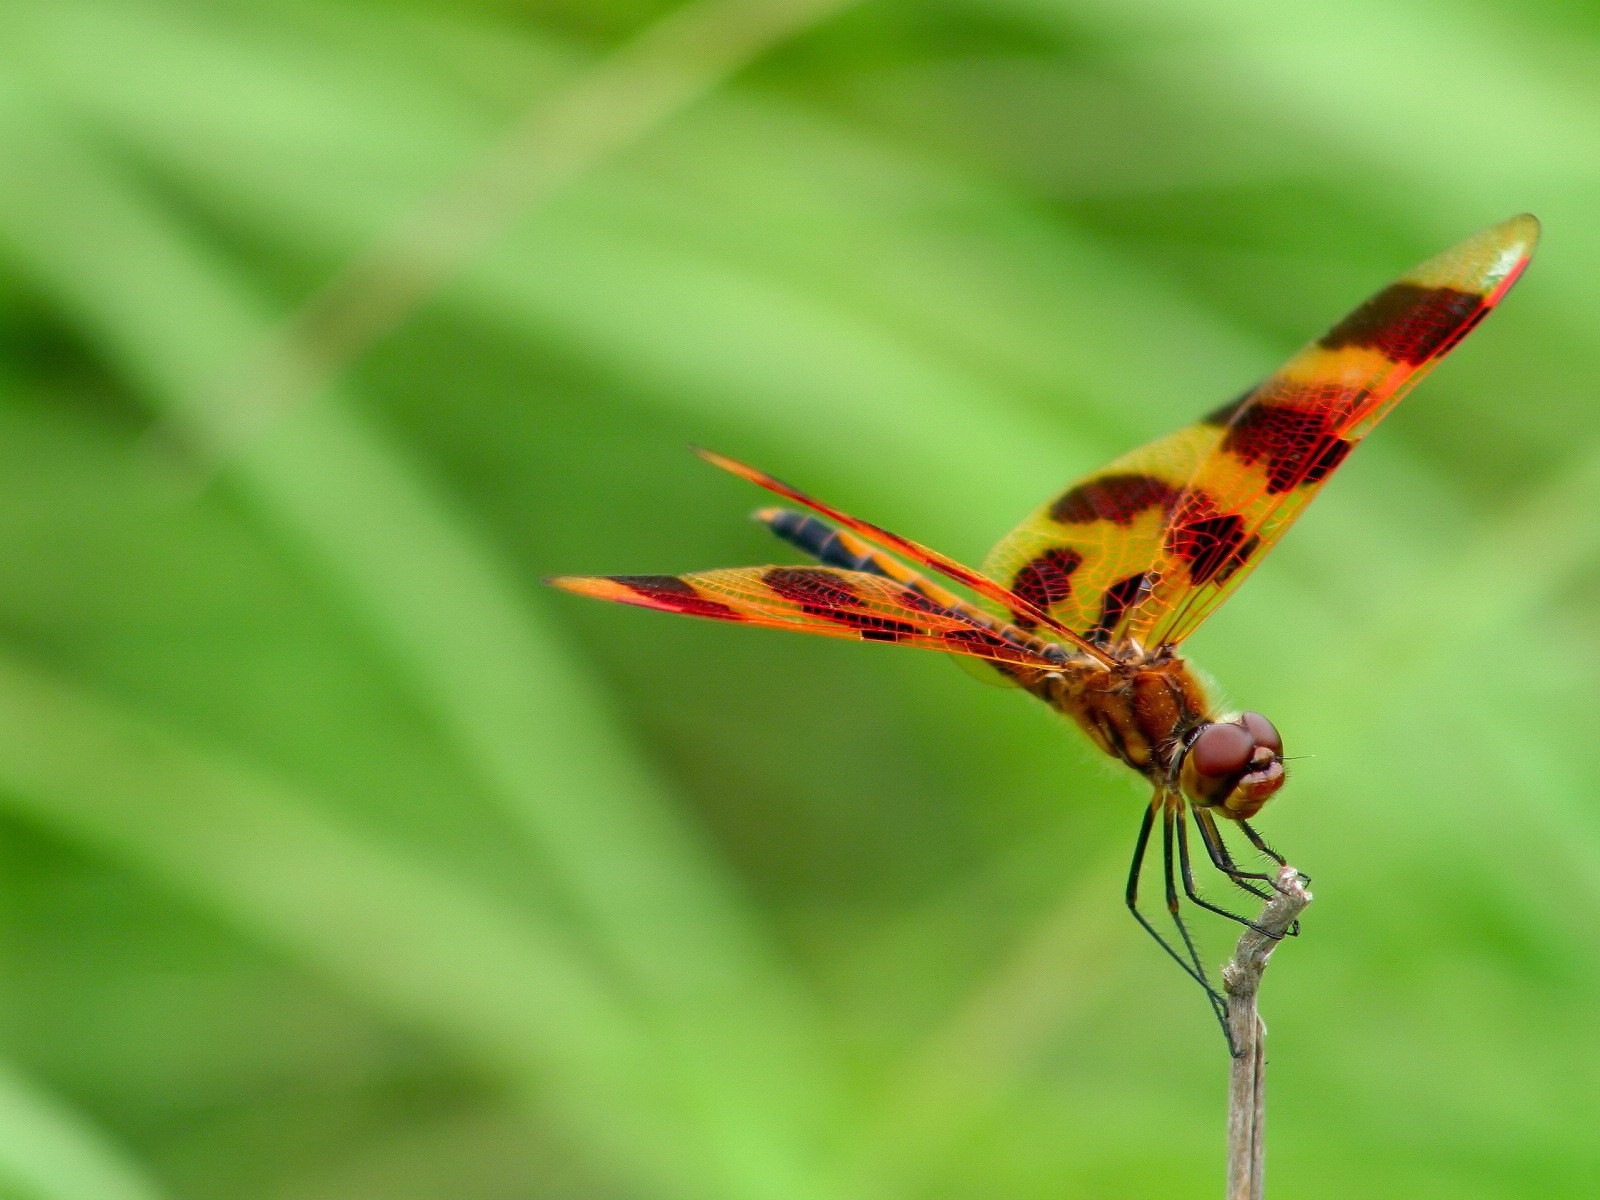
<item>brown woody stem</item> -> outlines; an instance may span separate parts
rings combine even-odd
[[[1278,893],[1269,901],[1257,923],[1263,931],[1248,928],[1240,938],[1233,956],[1223,969],[1222,978],[1228,1001],[1228,1024],[1236,1055],[1232,1061],[1228,1103],[1227,1200],[1262,1200],[1264,1193],[1265,1125],[1265,1029],[1257,1009],[1257,995],[1267,962],[1281,939],[1312,899],[1299,872],[1286,864],[1277,876]]]

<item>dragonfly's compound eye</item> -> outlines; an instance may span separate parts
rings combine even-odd
[[[1202,728],[1189,750],[1189,763],[1200,776],[1210,779],[1232,778],[1245,771],[1256,748],[1256,740],[1253,734],[1242,725],[1230,723],[1215,723]]]
[[[1256,745],[1267,749],[1275,755],[1281,755],[1283,747],[1281,737],[1272,722],[1262,715],[1254,712],[1244,712],[1238,719],[1238,723],[1244,727],[1252,736]]]
[[[1180,785],[1185,795],[1199,806],[1217,809],[1222,814],[1235,819],[1249,819],[1283,785],[1285,774],[1281,753],[1281,739],[1269,720],[1257,713],[1246,713],[1232,720],[1205,725],[1193,739],[1181,768]]]

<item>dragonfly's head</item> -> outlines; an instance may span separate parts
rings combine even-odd
[[[1222,815],[1236,819],[1252,818],[1285,781],[1281,738],[1272,723],[1259,713],[1246,712],[1232,719],[1204,724],[1189,739],[1180,769],[1180,785],[1185,796],[1198,807],[1218,809]]]

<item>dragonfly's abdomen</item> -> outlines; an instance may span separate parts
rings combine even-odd
[[[807,514],[783,508],[770,508],[757,511],[754,517],[778,537],[794,546],[823,565],[849,570],[864,571],[893,578],[881,556],[859,539]]]

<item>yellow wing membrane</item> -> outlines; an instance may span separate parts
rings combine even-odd
[[[1130,638],[1149,649],[1180,644],[1244,580],[1360,440],[1502,299],[1528,263],[1538,239],[1539,225],[1525,214],[1485,230],[1424,263],[1370,299],[1254,389],[1196,424],[1126,455],[1046,503],[996,546],[984,565],[984,574],[1092,642],[1110,647]],[[1030,629],[1029,613],[1015,613],[1016,624]]]

